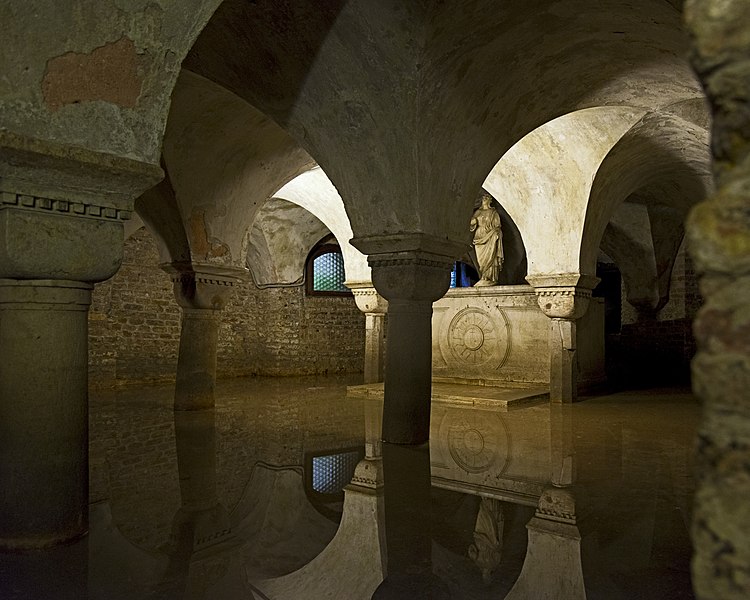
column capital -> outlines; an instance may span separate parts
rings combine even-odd
[[[371,267],[373,284],[378,293],[390,302],[401,301],[433,302],[443,296],[450,286],[450,276],[453,260],[445,256],[416,251],[404,251],[370,255],[368,261]]]
[[[541,495],[535,514],[537,518],[575,525],[577,520],[576,501],[573,489],[569,487],[563,488],[553,486],[545,488]]]
[[[568,274],[530,275],[525,278],[534,288],[536,293],[539,306],[546,316],[555,319],[575,320],[580,318],[586,313],[593,290],[600,280],[594,276],[576,273],[566,273]]]
[[[245,279],[248,273],[247,269],[206,264],[190,263],[166,263],[159,266],[170,275],[176,300],[183,309],[222,310],[226,304],[233,287]]]
[[[360,311],[366,314],[383,314],[387,313],[388,301],[378,293],[371,281],[364,282],[347,282],[343,283],[352,291],[356,304]]]
[[[93,283],[107,279],[116,272],[122,261],[123,223],[130,218],[135,198],[162,178],[164,173],[159,166],[55,143],[29,139],[6,131],[0,133],[0,251],[0,278],[73,280]]]

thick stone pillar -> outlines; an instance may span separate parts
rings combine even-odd
[[[592,290],[599,281],[596,277],[577,274],[562,274],[546,276],[528,276],[527,280],[535,289],[539,306],[546,316],[551,318],[549,340],[550,368],[550,401],[554,403],[567,403],[576,401],[578,385],[578,367],[576,354],[577,346],[577,320],[583,316],[588,308]]]
[[[182,320],[175,392],[174,410],[197,410],[214,408],[217,351],[221,312],[229,298],[234,285],[246,274],[244,270],[210,265],[184,264],[161,265],[172,277],[175,297],[182,310]]]
[[[370,282],[364,283],[350,283],[346,284],[352,291],[359,309],[365,314],[366,320],[365,356],[364,369],[364,383],[376,383],[384,381],[385,329],[385,316],[388,306],[387,302],[376,290]]]
[[[88,332],[87,315],[93,283],[110,278],[118,269],[122,260],[123,224],[130,216],[134,197],[162,176],[159,168],[112,156],[105,157],[82,150],[66,150],[0,133],[0,549],[22,549],[39,548],[69,541],[86,533],[88,526],[88,355]]]
[[[692,363],[692,387],[702,401],[704,413],[697,448],[697,486],[693,516],[693,584],[697,597],[703,599],[737,599],[750,597],[750,410],[750,175],[750,11],[746,0],[687,0],[685,8],[687,26],[693,37],[693,65],[703,84],[713,112],[712,148],[717,191],[712,198],[694,208],[687,223],[688,247],[699,273],[704,303],[693,326],[699,350]]]
[[[388,323],[383,418],[383,441],[399,444],[420,444],[429,441],[432,359],[431,321],[433,302],[443,296],[449,287],[453,256],[460,254],[459,248],[445,242],[443,250],[433,241],[430,250],[412,249],[425,241],[420,237],[397,236],[392,238],[351,241],[357,248],[368,254],[368,261],[372,269],[372,278],[375,288],[388,302]],[[394,248],[393,252],[385,252],[384,248]]]
[[[88,494],[87,313],[91,298],[92,284],[72,281],[0,279],[0,455],[3,459],[0,463],[0,543],[6,547],[32,547],[48,545],[74,538],[86,531]]]

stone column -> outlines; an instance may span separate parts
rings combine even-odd
[[[429,436],[431,394],[432,348],[431,328],[432,303],[444,295],[449,286],[453,258],[423,251],[404,251],[400,252],[371,254],[368,259],[372,269],[373,282],[378,292],[388,300],[388,326],[383,417],[383,441],[400,444],[418,444],[428,442]]]
[[[576,358],[577,338],[576,321],[582,317],[588,308],[592,290],[599,281],[596,277],[578,274],[561,274],[546,276],[528,276],[527,280],[535,289],[539,306],[546,316],[551,319],[549,343],[550,363],[550,401],[554,403],[567,403],[576,401],[578,367]]]
[[[750,395],[750,205],[750,15],[747,0],[688,0],[685,4],[686,23],[693,38],[692,63],[704,86],[713,113],[712,146],[717,191],[712,198],[694,208],[687,223],[688,247],[698,271],[704,303],[694,323],[698,352],[692,363],[692,387],[702,401],[703,415],[697,447],[697,485],[693,516],[693,585],[697,597],[703,599],[737,599],[750,597]]]
[[[365,314],[366,320],[365,358],[364,369],[364,383],[376,383],[384,381],[385,331],[385,316],[388,306],[387,302],[376,290],[369,281],[364,283],[345,283],[352,291],[359,309]]]
[[[172,278],[175,297],[182,310],[182,319],[174,404],[175,410],[197,410],[214,408],[217,350],[221,313],[229,298],[234,285],[244,277],[245,270],[209,265],[175,263],[161,266]]]
[[[88,528],[88,330],[87,315],[93,283],[110,278],[121,265],[123,244],[123,222],[129,219],[134,197],[161,174],[161,169],[109,156],[104,158],[81,149],[64,154],[58,147],[42,153],[43,143],[26,144],[0,132],[0,458],[0,548],[13,549],[39,548],[69,541],[85,534]]]

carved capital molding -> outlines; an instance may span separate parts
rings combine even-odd
[[[352,291],[358,308],[365,314],[383,314],[387,313],[388,305],[388,301],[379,294],[371,282],[345,282],[345,285]]]
[[[550,487],[545,489],[541,495],[535,515],[536,517],[547,520],[570,524],[576,524],[577,519],[576,512],[576,504],[574,495],[571,489]]]
[[[453,258],[419,251],[405,251],[371,255],[367,258],[372,270],[372,280],[377,292],[390,302],[401,301],[433,302],[443,296],[449,288]]]
[[[132,215],[132,211],[111,206],[50,198],[4,191],[0,191],[0,211],[11,209],[36,212],[51,215],[110,221],[128,221]]]
[[[599,279],[593,276],[574,273],[568,274],[542,275],[530,275],[525,278],[534,287],[539,307],[546,316],[555,319],[576,320],[580,318],[586,313],[592,294],[592,289],[598,284]]]
[[[166,263],[160,267],[171,276],[176,301],[185,310],[222,310],[226,304],[233,288],[247,277],[247,269],[201,264],[185,263]]]
[[[347,489],[354,488],[364,488],[372,490],[380,490],[384,485],[382,458],[377,458],[366,458],[360,461],[356,466],[354,475]]]

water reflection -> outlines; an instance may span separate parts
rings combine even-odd
[[[690,456],[699,409],[687,394],[630,394],[590,400],[570,407],[538,405],[504,411],[436,403],[433,407],[430,445],[414,447],[380,443],[381,402],[346,397],[344,382],[302,380],[282,382],[253,380],[220,384],[216,411],[171,412],[171,388],[131,391],[92,404],[92,482],[91,531],[89,539],[45,557],[0,556],[0,598],[84,598],[86,586],[92,599],[217,599],[252,598],[274,600],[401,598],[546,598],[575,599],[690,598],[688,524],[692,486]],[[346,461],[332,461],[330,481],[313,483],[311,456],[345,456],[358,446],[364,455],[342,495],[333,493]]]

